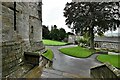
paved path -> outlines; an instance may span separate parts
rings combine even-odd
[[[75,45],[68,45],[66,46],[47,46],[47,48],[51,48],[54,53],[53,66],[52,65],[53,69],[69,73],[74,74],[78,74],[84,77],[85,77],[89,78],[90,76],[90,68],[97,65],[98,65],[102,64],[100,63],[99,62],[95,60],[95,57],[99,54],[95,54],[91,56],[88,58],[77,58],[73,57],[63,54],[57,50],[62,47],[70,47]]]
[[[66,73],[61,71],[56,70],[47,68],[43,69],[43,71],[41,77],[42,78],[85,78],[77,74]]]

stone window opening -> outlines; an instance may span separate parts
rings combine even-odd
[[[16,32],[16,2],[14,2],[14,29]]]
[[[33,33],[33,26],[31,26],[31,33]]]

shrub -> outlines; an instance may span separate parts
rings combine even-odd
[[[88,40],[84,38],[81,38],[78,42],[78,43],[82,43],[83,45],[87,46],[88,42]]]

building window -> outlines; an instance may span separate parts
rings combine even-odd
[[[16,32],[16,2],[14,2],[14,29]]]
[[[33,26],[31,26],[31,33],[33,33]]]

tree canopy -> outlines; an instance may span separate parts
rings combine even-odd
[[[50,32],[47,26],[43,25],[42,27],[42,31],[43,39],[49,39],[49,34]]]
[[[60,28],[59,31],[59,38],[60,42],[61,40],[65,40],[64,39],[67,35],[66,36],[66,32],[64,28]]]
[[[44,39],[56,40],[60,41],[64,40],[67,36],[67,34],[64,28],[62,28],[58,29],[56,25],[51,26],[51,31],[49,31],[48,27],[44,25],[43,24],[43,29],[42,34]]]
[[[59,40],[59,28],[58,30],[56,25],[55,24],[52,28],[51,26],[50,38],[50,39],[55,40]]]
[[[105,32],[109,30],[116,30],[117,26],[118,28],[120,24],[119,23],[120,21],[119,16],[120,18],[119,7],[118,8],[119,4],[118,2],[80,2],[76,3],[74,2],[70,2],[72,3],[67,3],[64,9],[64,12],[63,12],[66,19],[65,21],[69,28],[73,29],[78,33],[85,34],[83,33],[89,32],[90,36],[90,46],[93,50],[94,46],[94,33],[96,33],[100,34]]]

